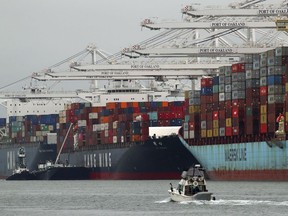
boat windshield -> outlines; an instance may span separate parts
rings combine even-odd
[[[188,176],[199,176],[203,177],[204,175],[204,174],[203,170],[202,170],[195,168],[190,168],[187,173]]]

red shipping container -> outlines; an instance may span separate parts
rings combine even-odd
[[[213,96],[213,102],[218,102],[219,100],[219,93],[214,93]]]
[[[225,130],[225,135],[228,136],[232,136],[232,127],[226,127]]]
[[[266,86],[260,86],[260,96],[267,96],[268,91],[268,87]]]
[[[267,133],[267,124],[260,124],[260,133]]]
[[[232,106],[232,101],[231,100],[227,100],[226,102],[225,100],[225,109],[233,107]]]
[[[218,111],[213,111],[213,115],[212,119],[214,120],[218,120],[219,119],[219,115]]]
[[[224,101],[220,101],[219,104],[219,110],[224,110],[226,106],[225,107],[225,102]]]
[[[225,119],[225,110],[220,110],[219,113],[219,119]]]
[[[201,87],[211,87],[213,84],[213,78],[209,77],[205,78],[202,78],[201,81]]]
[[[232,108],[232,117],[239,117],[239,112],[238,108]]]
[[[232,73],[243,72],[245,72],[245,64],[243,63],[235,63],[237,64],[232,64],[231,69],[232,69]]]
[[[243,108],[245,107],[245,99],[240,99],[236,100],[232,100],[232,101],[231,104],[232,102],[232,107],[236,107]]]
[[[189,131],[194,130],[195,129],[194,124],[194,122],[188,122],[189,127]]]
[[[232,134],[235,135],[239,135],[239,127],[233,127],[232,130],[233,130]]]

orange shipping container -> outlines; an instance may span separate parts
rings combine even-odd
[[[169,105],[170,104],[166,101],[163,101],[162,103],[162,107],[168,107]]]
[[[127,108],[127,102],[121,102],[120,104],[120,108]]]
[[[106,104],[106,108],[109,109],[115,109],[116,107],[116,103],[114,102],[110,102]]]
[[[139,107],[139,103],[137,102],[132,102],[132,107]]]

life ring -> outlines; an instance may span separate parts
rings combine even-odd
[[[196,181],[194,181],[193,184],[194,187],[197,187],[198,186],[198,182]]]

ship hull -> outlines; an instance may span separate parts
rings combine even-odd
[[[82,167],[50,167],[50,168],[33,172],[34,175],[36,180],[88,180],[89,178],[90,171],[88,168]]]
[[[186,143],[184,139],[180,138],[183,144],[197,159],[205,168],[208,175],[211,180],[227,180],[240,181],[244,180],[249,181],[288,181],[288,159],[287,161],[288,152],[287,145],[288,141],[252,142],[229,144],[190,146]]]
[[[47,161],[48,160],[55,161],[57,154],[57,145],[55,144],[48,144],[30,143],[22,144],[24,145],[19,144],[15,144],[9,143],[11,144],[1,144],[0,149],[0,177],[1,179],[5,179],[13,174],[13,172],[16,168],[18,162],[17,153],[20,147],[24,147],[25,148],[26,156],[26,160],[27,168],[32,171],[37,170],[38,166],[39,163],[43,163]]]
[[[187,169],[192,165],[198,163],[194,156],[183,146],[177,136],[171,136],[155,139],[150,139],[143,143],[142,144],[134,143],[130,145],[121,146],[121,145],[108,148],[108,145],[106,149],[84,150],[61,154],[61,160],[68,160],[71,165],[87,167],[91,170],[90,175],[90,179],[113,179],[123,180],[162,179],[178,179],[183,170]]]

